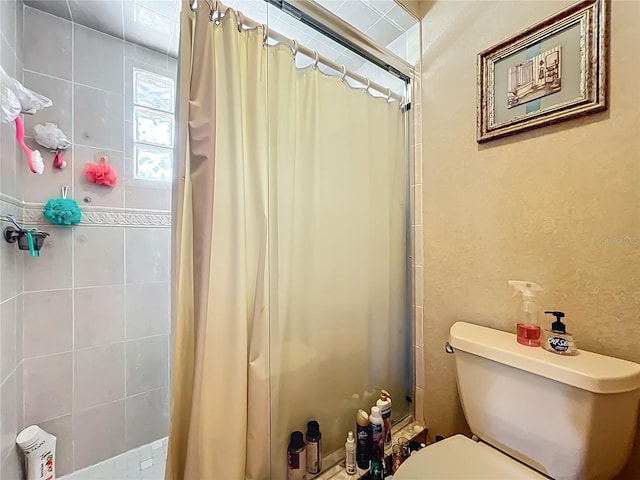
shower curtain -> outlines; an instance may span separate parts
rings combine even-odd
[[[179,120],[180,151],[177,163],[174,258],[175,299],[174,304],[171,418],[166,480],[263,479],[286,478],[286,443],[291,430],[303,429],[311,417],[321,422],[325,452],[339,448],[357,408],[366,406],[374,387],[385,387],[402,395],[406,365],[398,353],[406,337],[403,322],[405,255],[404,215],[405,209],[404,122],[399,106],[350,87],[339,79],[312,68],[297,70],[288,46],[264,47],[262,28],[238,31],[235,13],[229,10],[218,26],[209,19],[210,11],[182,9]]]

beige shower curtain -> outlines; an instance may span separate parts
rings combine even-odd
[[[308,418],[320,420],[326,450],[339,446],[347,432],[343,428],[354,408],[371,400],[364,393],[380,385],[402,394],[402,377],[406,372],[398,351],[403,340],[393,322],[402,322],[404,295],[404,126],[399,104],[374,98],[316,70],[297,71],[290,50],[284,46],[264,48],[262,28],[239,32],[231,10],[218,26],[209,20],[209,11],[182,11],[179,119],[180,148],[176,188],[174,268],[176,299],[174,306],[171,422],[166,480],[285,479],[286,443],[291,429],[303,429]]]

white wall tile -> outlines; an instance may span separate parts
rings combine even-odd
[[[40,423],[39,426],[44,430],[51,434],[56,436],[56,476],[64,475],[73,471],[73,443],[72,420],[72,415],[69,414],[50,420]]]
[[[119,285],[124,283],[124,229],[120,227],[74,227],[74,257],[75,287],[82,287],[106,285]]]
[[[168,282],[160,283],[126,285],[126,336],[127,340],[161,334],[165,334],[169,333],[170,321],[169,322],[170,306],[170,286]]]
[[[72,119],[72,82],[45,75],[36,72],[24,71],[24,85],[28,88],[50,99],[53,103],[51,106],[40,110],[33,115],[24,115],[24,122],[26,135],[33,136],[33,127],[37,124],[43,124],[48,122],[55,123],[63,132],[70,141],[73,142]],[[30,201],[34,201],[29,198],[25,198]]]
[[[74,356],[74,413],[124,398],[125,389],[124,375],[125,369],[124,342],[76,350]]]
[[[168,381],[168,362],[169,356],[167,335],[160,335],[130,341],[126,342],[126,395],[130,396],[166,386]]]
[[[74,414],[73,428],[74,440],[74,468],[79,469],[92,465],[119,454],[125,452],[125,408],[124,399]],[[101,476],[98,478],[110,478]]]
[[[26,8],[24,13],[24,30],[29,36],[28,41],[24,41],[24,67],[29,70],[68,80],[72,78],[72,23],[32,8]]]
[[[74,82],[121,95],[123,94],[123,70],[124,44],[122,40],[82,26],[74,24],[74,74],[73,78]]]
[[[168,282],[170,278],[169,266],[170,262],[170,233],[169,229],[147,228],[126,228],[126,284],[157,282]]]
[[[117,342],[124,339],[124,287],[121,285],[84,288],[76,288],[74,294],[74,314],[75,348],[84,348]],[[108,298],[108,308],[99,308],[104,302]]]
[[[73,313],[72,290],[65,290],[37,292],[24,294],[23,315],[24,347],[24,357],[28,358],[72,351],[73,343]]]
[[[169,413],[167,400],[168,396],[168,390],[163,388],[127,398],[126,400],[125,435],[126,448],[130,449],[153,441],[166,436],[168,432]]]
[[[72,353],[66,353],[23,360],[24,376],[24,407],[25,423],[29,424],[41,422],[71,413],[72,409],[72,384],[73,372]]]
[[[28,253],[22,252],[23,270],[24,275],[23,288],[25,292],[45,290],[70,288],[72,284],[72,240],[73,230],[67,227],[57,227],[50,225],[40,225],[39,228],[51,233],[40,252],[41,257],[30,257]]]

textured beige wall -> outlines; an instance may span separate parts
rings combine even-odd
[[[565,1],[439,1],[431,5],[423,22],[424,39],[422,88],[423,145],[425,417],[433,435],[468,431],[457,397],[453,357],[443,353],[450,326],[459,319],[513,332],[517,303],[506,283],[510,278],[540,282],[547,290],[540,298],[541,308],[565,310],[569,327],[580,348],[640,362],[640,49],[640,0],[616,0],[611,7],[611,82],[610,109],[606,112],[481,145],[476,144],[476,55],[480,51],[574,2]],[[640,441],[636,441],[633,460],[625,478],[640,478]]]

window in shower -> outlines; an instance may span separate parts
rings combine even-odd
[[[133,122],[135,177],[139,179],[171,182],[172,174],[174,135],[174,124],[175,92],[174,81],[167,77],[139,69],[134,69]]]

